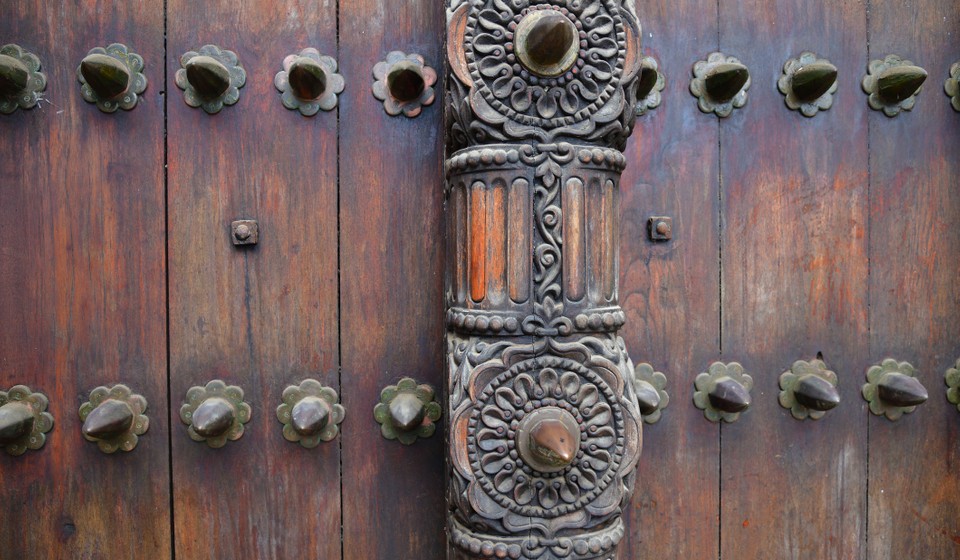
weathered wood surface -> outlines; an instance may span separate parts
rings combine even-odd
[[[626,150],[628,165],[621,182],[621,302],[628,319],[621,332],[635,363],[647,362],[666,374],[671,402],[658,423],[644,426],[644,442],[636,490],[627,514],[627,532],[621,552],[622,558],[716,558],[718,548],[719,468],[719,432],[691,402],[694,378],[719,356],[718,217],[718,126],[715,117],[701,114],[688,90],[690,70],[697,59],[715,49],[717,33],[716,4],[697,0],[638,5],[646,53],[655,56],[667,78],[661,107],[637,119],[636,131]],[[647,218],[658,214],[673,217],[674,239],[666,243],[650,243],[647,232]]]
[[[49,83],[40,106],[0,118],[0,390],[20,383],[48,395],[55,425],[43,448],[15,458],[0,452],[0,486],[4,487],[0,516],[0,557],[14,559],[53,558],[164,558],[170,556],[170,528],[166,385],[166,334],[163,162],[163,6],[119,4],[106,11],[81,3],[44,3],[22,1],[5,3],[0,21],[0,44],[16,43],[39,56]],[[81,98],[75,70],[90,48],[122,41],[144,57],[151,81],[135,111],[105,115]],[[78,409],[94,387],[122,382],[147,398],[150,427],[133,452],[107,455],[82,438]]]
[[[371,93],[373,66],[393,50],[420,53],[439,74],[443,67],[442,44],[445,26],[444,3],[430,0],[393,4],[379,0],[359,0],[340,3],[341,63],[349,84],[341,99],[341,113],[347,117],[340,136],[341,296],[341,330],[343,401],[349,415],[343,426],[343,558],[362,560],[409,558],[442,558],[445,553],[445,490],[443,470],[445,435],[440,428],[432,437],[409,446],[383,439],[372,413],[382,388],[406,375],[434,385],[441,400],[444,383],[444,307],[443,284],[445,235],[443,201],[442,77],[435,86],[436,100],[414,119],[388,116]]]
[[[283,107],[272,79],[286,56],[309,46],[336,57],[336,7],[333,2],[307,7],[295,2],[191,2],[175,0],[168,3],[167,91],[168,95],[171,408],[176,557],[180,560],[208,558],[340,558],[339,445],[336,440],[308,450],[285,440],[275,413],[285,387],[312,377],[338,390],[337,167],[337,113],[320,113],[310,119]],[[238,103],[213,116],[187,106],[173,80],[182,54],[208,43],[235,51],[248,74]],[[187,389],[216,378],[241,387],[254,412],[242,438],[216,450],[189,439],[178,413]],[[231,243],[230,222],[242,218],[257,219],[261,237],[256,247],[236,248]],[[345,423],[360,421],[364,416],[348,408]]]
[[[960,556],[960,479],[956,476],[960,457],[960,412],[944,398],[944,372],[960,358],[960,286],[958,282],[960,247],[960,192],[957,179],[960,174],[960,115],[952,110],[942,88],[951,65],[960,58],[960,11],[953,0],[924,0],[912,3],[885,2],[872,4],[869,23],[870,59],[881,59],[895,53],[925,68],[930,73],[914,109],[891,119],[867,109],[863,98],[857,110],[869,113],[870,163],[870,364],[890,357],[913,364],[930,395],[929,401],[894,423],[877,416],[869,419],[870,442],[868,551],[870,559],[903,558],[955,558]],[[865,367],[857,372],[862,383]]]
[[[721,534],[722,558],[865,559],[867,412],[860,392],[868,345],[867,254],[867,110],[858,84],[866,61],[865,6],[836,0],[750,2],[720,5],[721,51],[739,58],[752,72],[748,104],[721,123],[723,354],[725,361],[740,361],[754,380],[752,407],[735,423],[722,426]],[[839,67],[838,89],[831,109],[809,118],[788,109],[776,85],[786,61],[810,50]],[[841,404],[819,420],[797,420],[778,403],[779,377],[798,360],[810,361],[821,357],[838,376]]]

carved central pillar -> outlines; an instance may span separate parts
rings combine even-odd
[[[625,317],[618,304],[619,180],[626,161],[621,152],[633,126],[637,79],[640,67],[639,26],[631,0],[452,0],[448,13],[448,158],[446,162],[449,259],[447,278],[449,463],[449,536],[452,559],[613,559],[625,530],[620,516],[632,492],[641,445],[641,418],[632,387],[633,367],[618,331]]]

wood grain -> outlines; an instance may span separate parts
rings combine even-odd
[[[646,53],[655,56],[667,78],[663,104],[651,113],[638,119],[637,128],[625,153],[629,163],[621,182],[620,275],[621,301],[628,318],[622,333],[634,362],[648,362],[667,375],[671,402],[658,424],[644,426],[644,444],[636,490],[626,514],[628,531],[621,549],[622,558],[715,558],[718,554],[719,431],[691,404],[694,377],[719,354],[718,217],[718,136],[716,119],[701,114],[687,89],[693,62],[717,47],[716,3],[693,0],[638,5]],[[674,236],[670,243],[650,243],[645,224],[651,215],[673,216]]]
[[[437,81],[435,102],[414,119],[388,116],[371,93],[373,66],[393,50],[423,54],[429,66],[443,70],[442,41],[445,22],[443,1],[421,0],[400,4],[377,0],[358,0],[340,3],[341,62],[350,83],[342,99],[341,110],[353,124],[341,130],[341,336],[343,363],[343,403],[349,412],[343,431],[344,558],[360,560],[430,558],[444,558],[445,520],[444,431],[408,446],[382,438],[372,413],[382,388],[407,375],[434,386],[442,403],[445,366],[443,273],[444,265],[442,79]]]
[[[724,53],[738,57],[752,72],[748,104],[721,123],[723,354],[725,361],[739,361],[754,378],[753,405],[736,423],[722,426],[722,558],[864,559],[867,437],[865,404],[859,394],[867,351],[867,136],[864,100],[857,83],[866,58],[864,5],[834,0],[764,2],[751,0],[735,5],[720,5],[720,46]],[[797,360],[815,360],[819,355],[838,376],[842,404],[820,420],[797,420],[778,403],[779,377]],[[839,86],[832,108],[810,119],[788,109],[776,85],[786,61],[812,50],[839,67]]]
[[[0,391],[21,383],[48,396],[55,423],[44,447],[17,458],[0,452],[0,484],[4,488],[0,517],[0,557],[15,559],[170,557],[170,540],[166,358],[163,157],[163,16],[161,4],[121,4],[104,11],[88,3],[5,2],[0,23],[0,44],[16,43],[39,56],[48,83],[43,102],[36,108],[0,117]],[[149,85],[135,110],[108,115],[82,100],[75,70],[90,48],[122,41],[145,58]],[[94,387],[123,382],[147,398],[150,427],[133,452],[105,455],[82,437],[78,409]]]
[[[960,556],[960,482],[955,472],[960,461],[960,417],[955,406],[945,400],[944,372],[960,358],[960,285],[956,282],[960,268],[960,230],[955,226],[960,213],[960,193],[957,189],[960,115],[952,110],[942,88],[950,67],[960,56],[960,12],[952,0],[924,0],[908,4],[885,2],[870,7],[870,59],[880,59],[895,53],[925,68],[930,74],[914,109],[891,119],[867,109],[862,95],[859,110],[869,112],[870,162],[870,363],[891,357],[914,364],[930,396],[929,401],[894,423],[879,417],[870,417],[869,558],[955,558]],[[858,372],[862,383],[865,367]]]
[[[298,2],[193,2],[174,0],[168,3],[169,212],[171,401],[176,559],[340,557],[339,449],[337,440],[308,450],[283,439],[275,411],[285,387],[311,377],[338,390],[337,167],[337,112],[320,113],[310,119],[284,108],[272,81],[285,56],[310,46],[336,58],[336,6],[332,3],[308,7]],[[235,51],[248,74],[238,103],[213,116],[187,106],[173,80],[181,54],[210,42]],[[218,450],[190,440],[178,414],[186,390],[216,378],[241,387],[254,412],[242,438]],[[244,217],[259,220],[259,244],[245,249],[231,245],[230,222]],[[361,421],[362,415],[348,408],[345,423]]]

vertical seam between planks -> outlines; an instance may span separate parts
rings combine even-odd
[[[867,156],[867,190],[866,213],[867,273],[866,289],[867,309],[867,354],[868,360],[872,361],[873,356],[872,325],[872,288],[871,284],[872,264],[872,177],[871,125],[872,120],[870,114],[867,114],[867,136],[866,140]],[[869,560],[870,556],[869,538],[870,526],[870,442],[871,436],[870,431],[871,421],[868,413],[866,420],[866,456],[865,511],[863,543],[864,553],[861,557]],[[866,53],[865,68],[869,65],[871,54],[871,42],[870,13],[872,5],[871,0],[866,0],[865,5],[865,27]]]
[[[168,97],[166,89],[168,82],[168,66],[167,62],[168,38],[168,0],[164,0],[162,5],[163,15],[163,38],[162,59],[164,80],[160,94],[163,96],[163,177],[164,223],[165,314],[166,358],[166,399],[168,435],[167,448],[168,455],[169,529],[170,555],[172,560],[176,560],[175,521],[175,497],[174,493],[172,435],[173,430],[171,406],[172,400],[171,378],[172,376],[171,363],[170,308],[170,274],[169,241],[170,230],[169,223],[170,218],[168,162],[169,156],[168,125]]]
[[[345,395],[342,383],[343,350],[342,345],[342,298],[341,293],[342,279],[341,256],[341,206],[340,171],[341,157],[340,134],[340,104],[338,103],[336,109],[336,216],[336,227],[337,291],[337,384],[342,404]],[[343,468],[343,432],[341,431],[338,438],[338,474],[340,526],[339,530],[340,542],[340,559],[344,559],[344,534],[345,530],[344,515]],[[335,43],[336,57],[338,68],[341,72],[340,25],[340,4],[338,0],[335,9],[335,32],[336,38]]]
[[[722,129],[720,120],[716,118],[717,142],[717,164],[718,238],[717,252],[718,264],[718,348],[720,356],[723,357],[723,220],[724,216],[723,209],[722,140]],[[723,483],[722,475],[723,467],[723,425],[722,421],[718,427],[718,456],[717,479],[718,497],[717,512],[717,558],[722,560],[722,549]],[[716,49],[719,53],[721,47],[721,28],[720,17],[721,11],[720,0],[716,1]]]

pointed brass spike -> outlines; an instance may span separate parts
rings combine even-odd
[[[885,403],[903,407],[923,404],[928,398],[928,392],[918,379],[898,372],[889,372],[882,377],[877,386],[879,396]]]
[[[657,411],[661,400],[658,390],[650,383],[644,380],[639,379],[635,381],[634,386],[641,414],[644,415],[650,415]]]
[[[32,409],[28,404],[22,402],[14,401],[0,406],[0,445],[4,445],[15,442],[31,432],[35,421],[35,416]]]
[[[724,376],[717,379],[714,384],[708,395],[711,405],[715,408],[722,411],[730,413],[736,413],[747,409],[751,403],[751,398],[748,391],[738,382],[729,376]]]
[[[87,56],[81,61],[80,72],[86,82],[101,99],[112,99],[121,95],[128,89],[131,78],[131,73],[128,67],[119,60],[104,54],[94,53]]]
[[[114,399],[107,399],[89,413],[82,427],[82,433],[91,438],[102,440],[113,438],[126,432],[131,426],[134,419],[134,413],[126,402]]]
[[[835,408],[840,402],[840,397],[836,387],[824,378],[811,374],[807,374],[799,378],[794,385],[794,396],[797,402],[810,409],[818,411],[826,411]]]
[[[818,61],[805,65],[796,70],[792,78],[791,84],[794,95],[800,102],[809,103],[815,101],[829,91],[837,79],[838,73],[837,67],[827,61]]]
[[[578,449],[578,441],[575,434],[571,433],[566,425],[560,419],[544,419],[536,424],[531,430],[529,436],[530,450],[533,454],[537,462],[554,467],[566,467],[575,460]]]
[[[653,66],[651,61],[646,59],[641,63],[641,67],[637,89],[637,99],[642,100],[646,98],[656,85],[658,78],[658,72]]]
[[[422,401],[414,393],[400,393],[389,403],[389,410],[393,424],[398,430],[405,431],[412,431],[421,425],[426,414],[426,410]]]
[[[0,96],[8,97],[13,96],[26,89],[30,72],[28,68],[19,60],[11,56],[0,54]]]
[[[391,95],[399,101],[404,102],[412,101],[419,98],[425,88],[425,81],[423,75],[422,68],[417,64],[409,60],[403,60],[394,64],[390,69],[386,77],[386,83]]]
[[[222,63],[211,57],[202,55],[191,58],[185,65],[187,79],[199,95],[205,99],[214,99],[222,95],[230,88],[230,72]]]
[[[192,416],[192,428],[198,435],[209,438],[215,437],[224,433],[233,425],[236,415],[236,411],[233,405],[225,399],[220,397],[211,397],[206,399],[197,407]]]
[[[715,102],[724,103],[733,99],[743,88],[749,78],[749,71],[745,65],[737,63],[720,63],[709,69],[704,78],[705,88],[710,98]]]
[[[884,70],[877,76],[877,94],[882,101],[889,105],[894,105],[914,95],[924,82],[928,75],[924,69],[917,66],[906,65],[890,67]]]
[[[293,94],[298,98],[304,100],[311,100],[319,98],[327,89],[327,75],[325,70],[319,62],[307,57],[299,57],[290,67],[288,74],[288,80]]]
[[[329,423],[331,416],[331,409],[328,403],[319,397],[309,396],[302,399],[295,404],[291,412],[291,420],[295,431],[302,436],[308,437],[316,434],[323,430]]]

